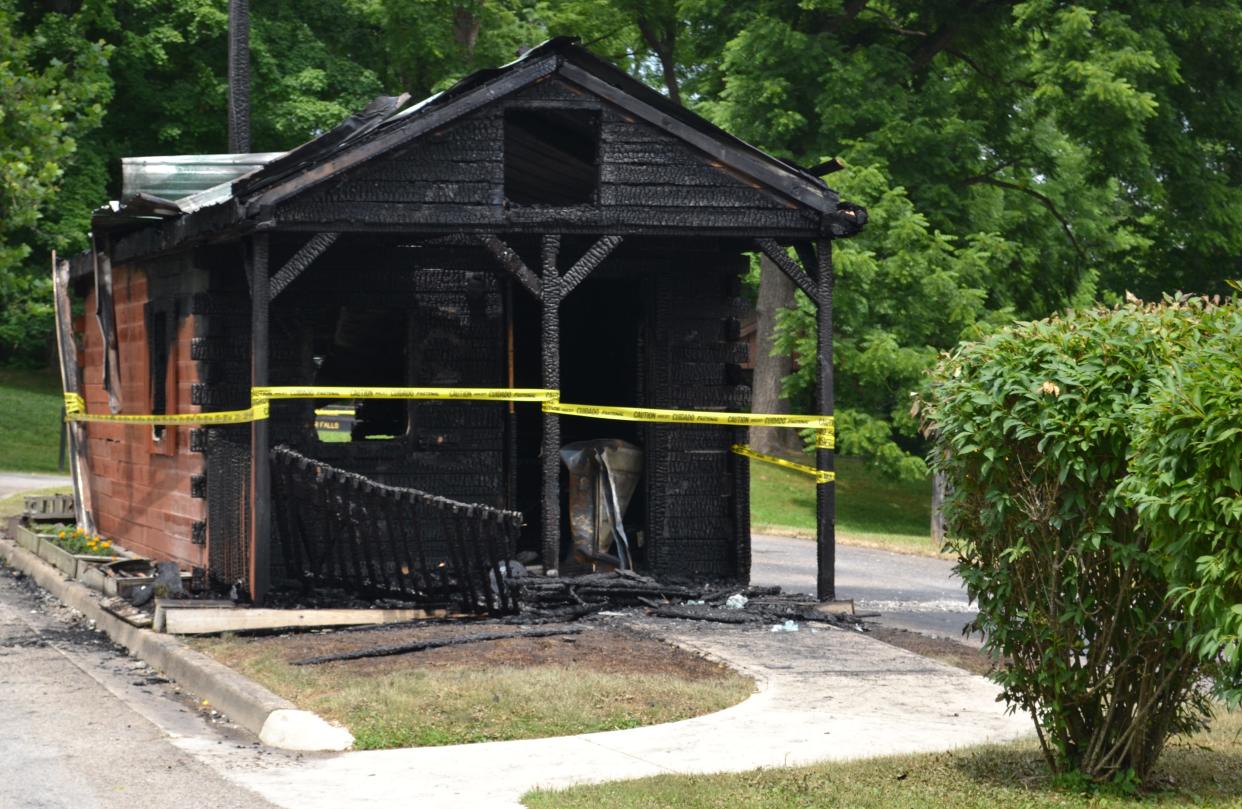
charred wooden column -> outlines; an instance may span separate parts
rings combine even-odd
[[[832,416],[834,408],[833,348],[833,276],[831,239],[820,239],[817,243],[816,295],[818,340],[817,360],[816,409],[819,415]],[[817,484],[817,596],[822,601],[833,600],[835,596],[835,481]],[[834,471],[834,451],[820,442],[816,452],[817,469],[827,471]]]
[[[545,235],[542,240],[542,251],[540,296],[542,308],[541,337],[542,367],[542,384],[545,389],[560,390],[560,322],[561,280],[557,267],[560,239],[559,235]],[[542,524],[543,533],[542,561],[546,571],[557,566],[560,552],[560,496],[559,487],[560,465],[560,424],[558,415],[544,412],[543,418],[542,473],[543,481]]]
[[[261,604],[268,591],[270,575],[271,505],[271,485],[268,428],[268,419],[258,419],[251,422],[251,522],[252,530],[250,551],[249,582],[250,595],[254,603]],[[262,231],[251,236],[251,275],[252,305],[251,332],[251,387],[266,386],[269,382],[269,313],[270,291],[268,259],[269,255],[269,235]]]

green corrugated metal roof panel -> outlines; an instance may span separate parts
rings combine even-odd
[[[122,159],[122,203],[126,203],[141,193],[169,200],[179,200],[238,178],[283,155],[283,151],[266,153],[131,157]]]

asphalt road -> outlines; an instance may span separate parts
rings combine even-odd
[[[184,695],[141,662],[128,657],[76,614],[0,564],[0,807],[16,809],[124,809],[186,805],[201,809],[273,809],[271,804],[229,780],[205,762],[228,755],[231,768],[261,766],[271,754]]]
[[[880,623],[936,636],[964,640],[961,634],[963,626],[975,617],[960,581],[951,572],[952,563],[946,560],[843,545],[837,545],[836,594],[839,599],[854,599],[856,611],[881,612]],[[816,588],[816,546],[812,540],[755,534],[752,538],[752,585],[777,585],[788,592],[814,593]]]

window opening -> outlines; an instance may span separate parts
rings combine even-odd
[[[371,307],[343,306],[327,312],[317,323],[313,339],[316,386],[399,387],[406,384],[407,313],[404,309]],[[343,399],[331,401],[321,400],[315,402],[314,429],[320,442],[337,443],[396,439],[407,434],[409,425],[409,403],[404,400]]]
[[[505,112],[504,132],[505,195],[509,202],[519,205],[578,205],[595,203],[598,189],[599,113],[595,110],[567,109],[510,109]]]
[[[167,411],[167,376],[169,353],[169,346],[167,338],[167,312],[156,310],[148,306],[147,314],[148,320],[148,350],[151,393],[151,407],[150,412],[154,415],[164,415]],[[166,425],[154,425],[152,429],[153,439],[158,441],[162,440],[166,430]]]

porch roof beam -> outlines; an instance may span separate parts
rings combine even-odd
[[[560,293],[562,300],[596,268],[602,263],[623,240],[621,235],[610,235],[599,238],[567,272],[561,278]]]
[[[799,266],[775,240],[766,238],[756,239],[756,244],[763,253],[813,302],[818,303],[819,296],[815,281],[810,272]]]
[[[541,282],[538,276],[526,266],[519,255],[507,244],[494,234],[486,234],[479,237],[479,243],[494,257],[501,267],[511,274],[529,293],[537,299],[541,299]]]
[[[340,235],[340,232],[322,232],[314,235],[270,278],[269,287],[269,301],[273,300],[335,242]]]

